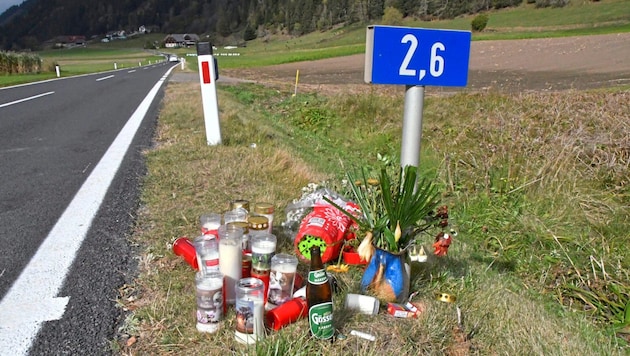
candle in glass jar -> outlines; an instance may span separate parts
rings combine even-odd
[[[235,339],[239,342],[247,344],[253,344],[264,337],[265,330],[264,319],[264,302],[263,298],[264,288],[262,281],[256,278],[244,278],[239,281],[235,289],[236,295],[236,301],[235,308],[236,314],[235,335]]]
[[[264,301],[266,304],[270,278],[271,260],[275,253],[277,242],[276,236],[272,234],[268,234],[252,237],[251,243],[252,251],[252,263],[251,276],[262,280],[264,285]]]
[[[210,234],[217,236],[218,232],[218,229],[221,224],[222,217],[221,214],[215,213],[208,213],[200,216],[201,231],[203,235]]]
[[[260,215],[266,217],[268,221],[268,225],[267,230],[268,233],[272,233],[272,229],[274,217],[274,208],[273,204],[264,202],[259,202],[254,204],[254,214]]]
[[[242,266],[242,254],[241,243],[243,232],[242,228],[232,225],[223,225],[219,227],[219,268],[224,277],[224,289],[226,296],[226,304],[234,304],[235,300],[235,287],[237,283],[241,278]]]

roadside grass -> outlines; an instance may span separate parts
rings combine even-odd
[[[165,57],[157,55],[153,52],[136,49],[116,48],[96,49],[87,47],[62,50],[50,50],[39,53],[45,62],[45,67],[54,73],[54,66],[59,64],[61,76],[66,76],[105,71],[114,69],[114,63],[118,69],[123,68],[137,67],[139,63],[143,65],[163,61]]]
[[[139,64],[146,65],[150,63],[156,63],[165,59],[163,56],[158,55],[154,52],[146,51],[136,48],[132,49],[124,48],[120,49],[114,48],[101,49],[87,48],[73,48],[75,49],[55,50],[48,50],[37,53],[43,59],[42,69],[39,73],[29,74],[24,74],[0,75],[0,87],[15,85],[41,80],[56,78],[55,66],[59,65],[61,78],[69,76],[113,70],[115,62],[118,69],[127,68],[138,67]]]
[[[30,74],[8,75],[0,75],[0,87],[10,86],[29,83],[39,81],[56,78],[55,73],[51,72],[45,72],[47,73]]]
[[[198,84],[169,83],[156,134],[156,146],[146,152],[148,170],[133,240],[145,250],[140,261],[141,274],[131,295],[121,296],[121,305],[132,312],[121,332],[117,352],[124,354],[335,354],[352,355],[412,354],[435,355],[488,354],[543,354],[547,355],[600,354],[613,355],[628,352],[625,333],[616,336],[611,324],[621,325],[630,300],[628,234],[628,181],[630,161],[630,92],[622,90],[533,94],[462,93],[447,97],[428,95],[425,101],[421,170],[443,188],[443,201],[449,205],[453,227],[459,232],[447,258],[431,258],[428,264],[413,266],[412,289],[426,309],[419,319],[395,319],[383,313],[373,317],[351,314],[342,306],[345,293],[357,292],[361,269],[352,267],[349,273],[337,275],[343,288],[335,297],[335,328],[347,335],[354,329],[376,335],[375,343],[353,337],[330,344],[309,339],[307,320],[301,320],[277,332],[270,332],[264,341],[248,348],[233,341],[234,313],[229,311],[218,334],[200,334],[195,329],[194,273],[190,267],[171,251],[170,243],[179,236],[197,236],[199,215],[207,211],[223,212],[232,198],[275,203],[279,251],[290,252],[292,233],[280,227],[286,205],[300,196],[307,183],[338,182],[348,168],[377,164],[376,154],[398,159],[403,97],[373,88],[362,94],[333,95],[302,93],[293,98],[290,91],[248,84],[218,86],[223,145],[206,146]],[[458,331],[455,305],[435,301],[435,293],[456,294],[464,319],[463,333]]]

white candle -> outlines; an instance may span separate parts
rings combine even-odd
[[[234,304],[235,298],[235,286],[241,277],[242,267],[242,252],[240,240],[230,239],[221,239],[219,242],[219,260],[220,272],[223,273],[225,281],[224,289],[226,297],[226,303],[230,304]]]

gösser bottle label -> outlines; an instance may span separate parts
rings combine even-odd
[[[328,339],[332,337],[334,333],[333,320],[333,307],[332,302],[326,302],[312,306],[309,310],[309,319],[310,331],[316,338],[323,339]]]
[[[309,272],[308,277],[308,282],[312,284],[319,285],[326,283],[328,280],[325,270],[321,269],[322,270],[311,271]]]

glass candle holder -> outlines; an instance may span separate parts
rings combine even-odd
[[[271,265],[269,279],[266,309],[271,309],[288,301],[293,298],[293,291],[296,272],[297,272],[298,260],[295,256],[281,253],[273,256],[271,260]]]
[[[196,328],[201,332],[215,333],[219,328],[219,323],[222,319],[224,306],[223,301],[223,275],[217,271],[213,271],[209,273],[198,272],[195,279],[196,287],[196,300],[197,304],[196,321]]]
[[[215,213],[207,213],[201,215],[200,218],[201,232],[203,235],[210,234],[218,236],[218,229],[221,224],[222,218],[221,214]]]
[[[277,239],[275,235],[271,234],[266,234],[253,237],[251,241],[252,259],[251,276],[259,279],[263,281],[265,288],[264,298],[266,303],[268,287],[269,287],[269,281],[271,265],[271,260],[275,253],[277,244]]]
[[[193,243],[196,252],[198,265],[200,272],[206,274],[212,271],[219,271],[219,249],[218,242],[215,236],[211,235],[201,235],[194,239]]]
[[[235,288],[236,296],[236,300],[235,309],[236,313],[235,334],[235,339],[239,342],[247,344],[253,344],[264,337],[265,330],[264,319],[264,285],[262,281],[256,278],[244,278],[239,281]]]

